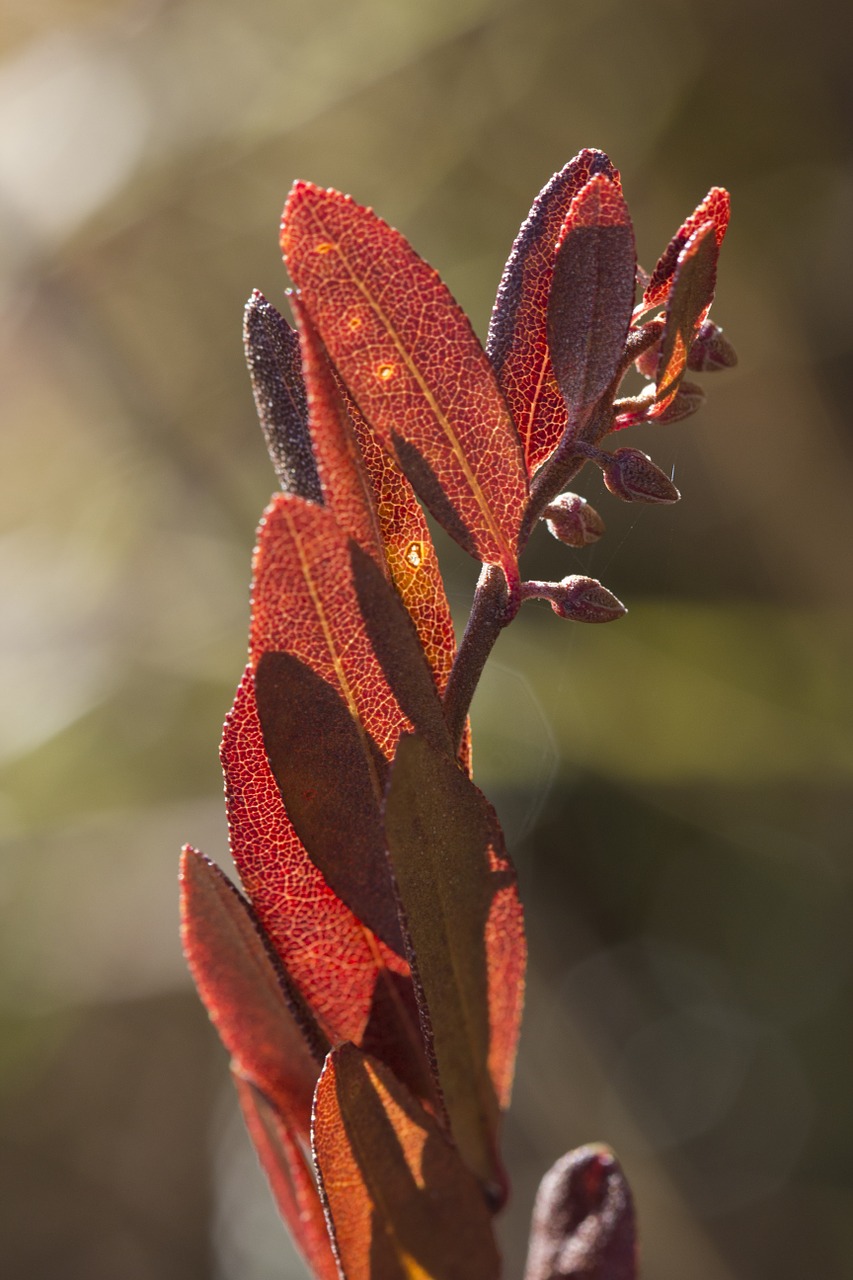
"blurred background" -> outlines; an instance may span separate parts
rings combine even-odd
[[[623,507],[585,473],[581,487],[607,520],[608,535],[583,557],[538,535],[528,557],[532,577],[592,572],[631,608],[615,628],[582,628],[532,604],[500,642],[474,708],[477,779],[498,804],[520,870],[532,939],[528,1007],[507,1148],[516,1191],[503,1231],[508,1277],[520,1277],[534,1187],[548,1164],[572,1145],[604,1139],[620,1153],[639,1201],[645,1280],[790,1280],[853,1274],[853,1046],[850,824],[853,760],[850,298],[853,294],[850,17],[826,0],[645,0],[239,0],[2,0],[0,7],[0,576],[4,713],[0,727],[0,901],[0,1246],[4,1276],[38,1280],[286,1280],[300,1276],[240,1127],[221,1049],[189,985],[177,946],[176,853],[186,839],[228,865],[216,744],[246,652],[249,559],[257,518],[275,483],[256,423],[240,345],[241,308],[252,286],[280,305],[286,283],[276,244],[280,207],[295,176],[340,187],[380,210],[439,269],[483,336],[505,256],[537,190],[582,145],[604,147],[621,170],[646,267],[713,182],[732,189],[734,210],[714,313],[741,355],[737,371],[703,378],[710,403],[696,420],[627,436],[673,473],[685,497],[675,509]],[[473,587],[473,566],[442,544],[460,625]]]

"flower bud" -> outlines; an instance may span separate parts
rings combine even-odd
[[[547,599],[558,616],[585,623],[601,623],[616,620],[627,612],[625,606],[597,580],[581,575],[570,575],[559,582],[544,582],[532,581],[521,583],[522,598],[533,597]]]
[[[687,361],[687,367],[693,372],[711,372],[733,367],[737,364],[738,358],[734,348],[724,335],[723,330],[712,321],[706,320],[700,327],[691,347]]]
[[[597,511],[581,496],[570,492],[561,494],[542,512],[549,531],[557,540],[571,547],[582,548],[597,541],[605,531],[604,523]]]
[[[615,451],[603,467],[604,482],[610,492],[625,501],[631,502],[636,501],[650,503],[673,503],[679,500],[681,494],[665,473],[652,462],[648,455],[634,448],[620,448]]]
[[[706,397],[704,390],[700,385],[682,380],[674,398],[655,420],[659,424],[670,424],[681,421],[695,414],[703,405]]]
[[[662,320],[654,319],[629,334],[628,349],[636,349],[636,344],[642,343],[644,348],[634,361],[635,367],[646,378],[653,380],[656,376],[661,340],[665,327]]]

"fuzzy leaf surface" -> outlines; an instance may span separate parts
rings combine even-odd
[[[313,1094],[324,1050],[321,1039],[310,1026],[297,998],[245,901],[218,867],[194,849],[186,846],[181,859],[181,920],[184,951],[197,988],[223,1043],[240,1070],[273,1100],[294,1132],[308,1135]],[[309,1035],[314,1042],[314,1053],[309,1045]]]
[[[282,488],[315,502],[322,502],[320,483],[308,428],[308,410],[301,369],[299,339],[284,317],[255,289],[245,308],[243,333],[245,352],[257,411],[273,465]]]
[[[296,183],[283,213],[281,243],[288,269],[338,371],[386,449],[391,452],[435,517],[470,555],[489,563],[503,565],[509,577],[515,578],[517,541],[527,485],[518,437],[489,362],[469,322],[436,272],[417,255],[402,235],[347,196],[306,183]]]
[[[386,804],[386,837],[424,1033],[437,1076],[453,1136],[466,1163],[476,1173],[494,1203],[499,1204],[505,1192],[505,1177],[497,1153],[496,1137],[500,1107],[508,1100],[521,1011],[526,946],[515,878],[493,810],[462,769],[444,752],[438,751],[418,734],[402,738],[391,771]]]
[[[592,177],[601,172],[619,185],[619,175],[604,152],[585,148],[548,182],[537,197],[516,238],[504,270],[492,314],[486,347],[518,431],[530,474],[553,452],[567,424],[566,406],[555,377],[548,346],[548,301],[554,274],[558,236],[573,200]]]
[[[636,256],[633,227],[619,184],[602,172],[589,180],[572,202],[559,236],[548,314],[549,348],[556,378],[566,403],[570,424],[577,428],[608,386],[622,358],[632,313],[636,273]]]
[[[342,1045],[329,1056],[317,1088],[313,1134],[314,1151],[343,1274],[350,1280],[497,1280],[500,1267],[489,1216],[479,1185],[434,1121],[384,1065],[350,1045]]]
[[[721,245],[728,226],[730,215],[730,195],[724,188],[713,187],[675,234],[656,265],[647,285],[638,311],[645,311],[664,304],[669,295],[681,251],[695,232],[708,221],[713,224],[718,250]]]
[[[535,1202],[525,1280],[636,1280],[637,1270],[635,1220],[632,1196],[623,1172],[613,1153],[604,1146],[592,1144],[570,1152],[559,1160],[543,1178]]]
[[[348,1039],[368,1047],[386,1061],[422,1097],[429,1091],[408,964],[374,936],[336,896],[302,845],[287,814],[265,751],[255,698],[253,671],[246,671],[225,726],[222,745],[231,851],[243,884],[268,936],[286,969],[333,1043]]]
[[[687,365],[688,354],[696,332],[706,316],[714,297],[719,250],[714,224],[708,221],[696,230],[680,253],[667,303],[656,380],[655,406],[648,414],[649,420],[661,417],[674,400]]]
[[[276,1109],[250,1081],[233,1072],[233,1077],[245,1123],[281,1215],[288,1227],[300,1252],[317,1280],[340,1280],[313,1171],[302,1146]]]

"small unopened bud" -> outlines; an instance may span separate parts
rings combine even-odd
[[[620,448],[615,451],[603,467],[605,485],[611,493],[625,501],[668,504],[678,501],[681,495],[667,475],[652,462],[648,455],[634,448]]]
[[[738,361],[737,354],[721,328],[707,319],[700,327],[691,347],[687,361],[687,367],[694,372],[712,372],[734,367]]]
[[[639,328],[631,331],[629,335],[627,347],[628,352],[632,354],[640,349],[634,360],[635,367],[645,378],[654,379],[656,374],[660,349],[660,341],[664,331],[664,324],[662,320],[655,319],[648,322]]]
[[[674,398],[655,420],[659,424],[670,424],[681,421],[695,414],[704,404],[706,397],[704,389],[697,384],[682,380]]]
[[[570,492],[561,494],[542,512],[549,532],[562,543],[575,548],[582,548],[597,541],[605,531],[605,525],[597,511],[581,496]]]
[[[580,575],[570,575],[558,582],[525,581],[521,585],[522,598],[540,598],[547,599],[558,616],[572,620],[589,623],[601,623],[613,621],[627,613],[626,607],[606,588],[598,580]]]

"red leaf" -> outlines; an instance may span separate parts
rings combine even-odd
[[[636,1280],[637,1269],[634,1209],[630,1190],[617,1160],[609,1149],[600,1145],[589,1145],[570,1152],[559,1160],[543,1178],[535,1203],[525,1280]]]
[[[488,1212],[478,1185],[434,1121],[381,1063],[361,1053],[353,1045],[343,1045],[329,1056],[317,1088],[313,1132],[314,1151],[340,1263],[347,1280],[497,1280],[500,1264]]]
[[[594,174],[603,173],[618,185],[619,175],[603,152],[586,148],[554,175],[538,195],[517,236],[505,268],[492,313],[486,349],[516,424],[530,474],[553,452],[566,426],[566,407],[555,377],[548,348],[547,327],[548,301],[553,278],[558,236],[572,201]]]
[[[324,348],[299,298],[293,295],[290,300],[297,321],[308,410],[309,429],[321,482],[324,503],[329,507],[342,529],[387,572],[384,548],[375,505],[374,492],[355,433]]]
[[[244,676],[225,726],[222,749],[232,856],[260,921],[293,981],[318,1018],[332,1043],[347,1040],[368,1045],[395,1069],[422,1097],[429,1091],[407,963],[366,929],[332,891],[302,846],[287,815],[265,752],[255,700],[251,669]]]
[[[381,536],[392,579],[411,616],[428,661],[433,671],[438,690],[443,694],[456,650],[454,630],[438,562],[426,520],[410,484],[390,455],[382,446],[352,399],[348,398],[348,409],[373,489]]]
[[[258,415],[276,473],[283,489],[317,502],[321,501],[320,484],[308,429],[307,405],[301,371],[298,337],[286,321],[259,291],[255,290],[246,306],[244,314],[244,346]]]
[[[666,307],[656,381],[655,406],[647,415],[648,420],[660,418],[674,400],[687,365],[690,348],[697,330],[706,317],[714,296],[719,248],[713,223],[707,222],[695,231],[679,255]]]
[[[435,1065],[453,1136],[467,1165],[479,1176],[494,1203],[502,1202],[506,1187],[496,1142],[499,1108],[508,1101],[521,1011],[525,949],[522,918],[515,878],[495,815],[481,793],[448,755],[435,750],[424,738],[414,735],[401,739],[391,772],[386,803],[386,832],[389,855],[401,906],[410,964],[430,1053]]]
[[[281,242],[288,268],[339,372],[386,449],[393,454],[435,517],[469,553],[488,563],[502,564],[509,578],[515,581],[517,540],[527,489],[517,435],[490,365],[468,320],[436,273],[414,251],[401,234],[347,196],[306,183],[296,183],[284,209]]]
[[[412,714],[432,736],[447,736],[431,676],[413,628],[394,593],[373,584],[371,606],[377,616],[364,618],[359,592],[366,570],[358,581],[350,542],[330,512],[288,494],[277,494],[263,516],[255,556],[250,655],[254,667],[266,651],[291,652],[340,693],[357,723],[370,735],[386,758],[392,757],[399,734],[413,728]],[[392,670],[393,688],[383,666]]]
[[[186,846],[181,859],[181,898],[182,940],[187,961],[202,1000],[236,1066],[273,1101],[293,1132],[308,1135],[313,1094],[324,1050],[299,1001],[244,900],[220,870],[196,850]],[[308,1036],[314,1041],[315,1051],[310,1049]]]
[[[579,430],[590,410],[609,385],[623,356],[631,317],[635,287],[636,265],[633,226],[619,185],[604,173],[593,177],[573,200],[560,233],[548,314],[549,348],[556,378],[567,405],[570,427]]]
[[[669,295],[679,256],[690,237],[707,221],[713,224],[717,247],[721,245],[727,229],[730,215],[730,195],[725,189],[713,187],[674,236],[656,265],[645,290],[642,302],[637,309],[637,315],[663,304]]]
[[[307,383],[311,433],[320,473],[324,500],[344,530],[387,570],[411,616],[440,693],[444,692],[456,649],[454,631],[440,570],[427,524],[411,485],[381,444],[334,371],[301,301],[295,295],[290,299],[300,326],[303,371]]]
[[[279,1210],[308,1266],[317,1280],[339,1280],[339,1275],[313,1170],[300,1144],[281,1116],[258,1089],[237,1073],[232,1073],[245,1122]]]

